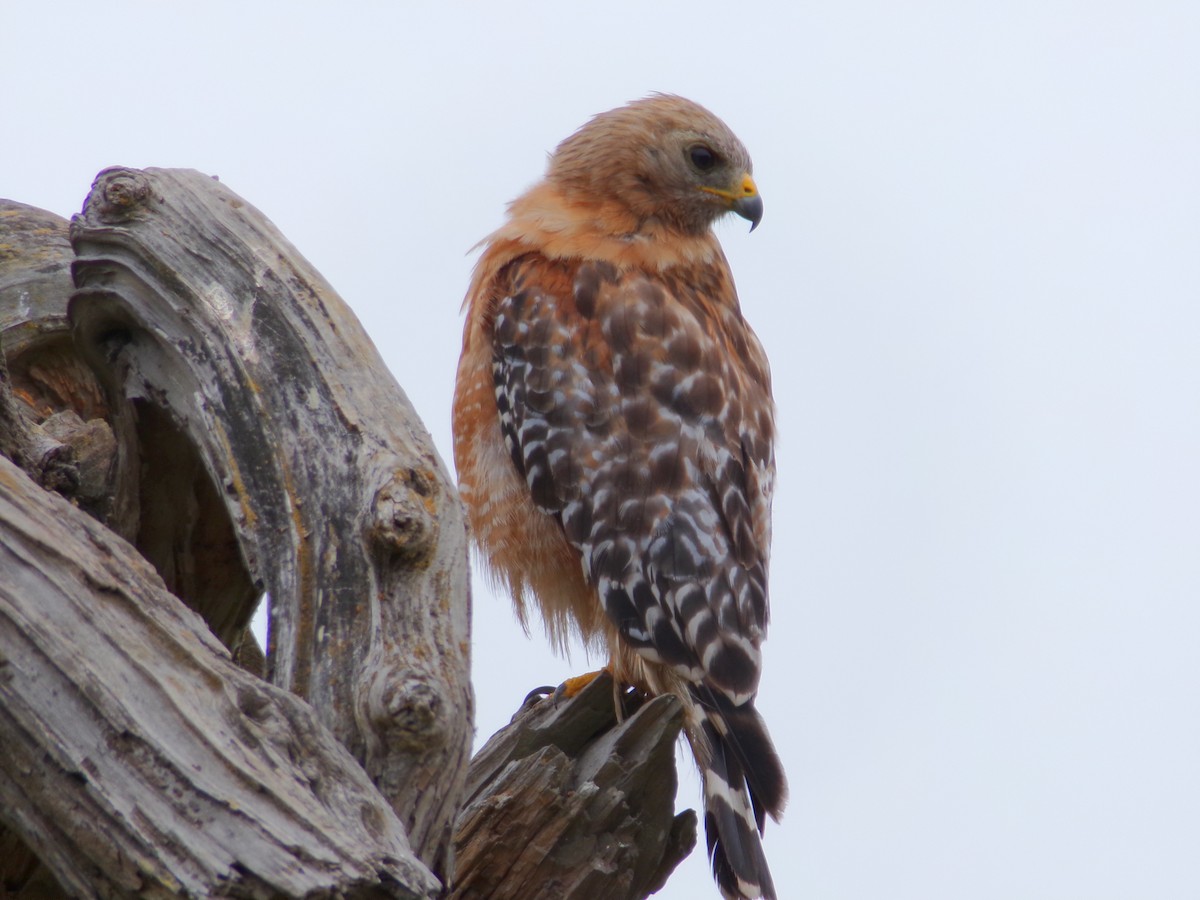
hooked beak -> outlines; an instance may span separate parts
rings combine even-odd
[[[763,202],[755,183],[749,174],[745,174],[736,190],[723,190],[707,187],[701,187],[702,190],[723,198],[729,202],[729,208],[734,212],[751,223],[751,232],[757,227],[763,216]]]
[[[732,208],[735,213],[751,223],[750,231],[752,232],[758,225],[762,219],[764,207],[761,196],[757,194],[750,196],[744,196],[735,201]]]

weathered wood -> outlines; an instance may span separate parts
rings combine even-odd
[[[103,396],[93,375],[74,353],[66,310],[73,289],[68,221],[52,213],[11,200],[0,199],[0,455],[16,462],[36,483],[70,497],[101,519],[108,516],[112,485],[107,483],[116,448],[111,431],[100,417],[84,422],[78,411],[95,414]],[[61,894],[52,876],[17,834],[0,826],[0,895],[44,898]]]
[[[458,866],[453,897],[462,900],[567,900],[639,900],[660,888],[678,863],[690,853],[696,842],[696,813],[672,814],[676,785],[674,746],[683,724],[682,706],[674,696],[661,696],[646,702],[631,693],[624,696],[626,718],[618,723],[612,678],[604,673],[570,701],[556,696],[528,701],[509,726],[494,735],[473,759],[468,778],[467,801],[459,818],[456,842]]]
[[[68,238],[68,222],[52,213],[9,200],[0,201],[0,453],[17,462],[38,484],[72,497],[97,517],[107,518],[112,490],[108,482],[115,444],[103,419],[102,394],[94,377],[74,352],[66,310],[73,286],[69,269],[73,255]]]
[[[12,463],[0,458],[0,782],[0,814],[37,854],[71,896],[434,897],[440,885],[410,851],[403,824],[342,745],[323,727],[309,705],[241,670],[200,619],[173,596],[134,548],[57,495],[41,490]]]
[[[444,879],[451,864],[449,836],[462,791],[470,729],[463,525],[456,495],[420,424],[348,309],[262,216],[213,180],[189,172],[112,170],[101,174],[73,231],[79,292],[67,320],[69,249],[63,220],[19,204],[0,204],[0,332],[12,371],[0,370],[0,453],[20,458],[31,473],[134,543],[167,584],[124,542],[0,461],[0,823],[0,886],[24,897],[64,895],[427,896],[438,887],[419,859]],[[484,747],[470,768],[470,804],[458,819],[459,898],[640,898],[656,890],[695,844],[695,813],[672,816],[680,710],[673,698],[624,697],[626,717],[618,723],[611,680],[601,678],[576,698],[533,702]],[[273,595],[273,677],[320,706],[314,710],[233,667],[214,634],[253,670],[245,623],[263,592]],[[382,798],[332,738],[357,755]],[[200,613],[210,632],[176,598]]]
[[[72,229],[77,290],[69,308],[78,346],[102,377],[121,451],[117,479],[124,491],[136,480],[142,520],[138,544],[169,582],[224,638],[241,633],[259,593],[270,595],[270,678],[311,702],[326,725],[357,757],[406,823],[414,850],[439,874],[448,871],[451,829],[462,788],[471,734],[472,699],[468,678],[468,578],[464,522],[454,487],[419,420],[356,319],[331,288],[263,215],[213,179],[191,171],[114,169],[101,173]],[[138,445],[155,448],[155,478],[145,478],[147,452],[131,460]]]
[[[184,455],[168,447],[147,448],[132,438],[120,448],[107,419],[112,415],[102,386],[75,346],[66,309],[74,287],[70,269],[74,259],[67,220],[46,211],[9,200],[0,200],[0,454],[16,461],[41,485],[60,493],[143,549],[162,538],[150,510],[142,510],[142,497],[160,487],[159,471],[183,471]],[[236,540],[223,509],[218,516],[202,517],[191,543],[212,558],[218,545],[236,557]],[[252,671],[263,672],[262,652],[247,628],[231,633],[210,622],[216,633],[237,652],[239,661]],[[214,593],[224,586],[226,608],[236,588],[227,578],[239,568],[192,564],[188,571],[203,569],[214,584]],[[258,597],[244,576],[240,586],[244,605],[253,605]],[[186,548],[175,548],[183,551],[165,561],[170,564],[192,559]],[[124,460],[125,478],[118,479],[118,459]],[[143,481],[152,487],[140,492]],[[175,592],[192,601],[186,591]]]

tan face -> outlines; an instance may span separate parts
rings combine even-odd
[[[751,175],[752,163],[746,149],[721,120],[697,104],[679,97],[655,96],[598,115],[560,145],[551,161],[549,176],[565,188],[621,205],[637,223],[652,221],[684,233],[697,234],[706,231],[715,219],[732,210],[756,225],[762,214],[762,202]]]

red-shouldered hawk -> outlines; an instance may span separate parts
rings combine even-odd
[[[715,875],[726,898],[776,897],[759,837],[767,814],[777,819],[787,798],[784,771],[754,703],[768,618],[767,578],[774,461],[774,416],[767,359],[742,315],[730,270],[710,225],[730,210],[758,225],[763,210],[748,152],[722,121],[692,101],[658,94],[593,118],[555,150],[544,179],[510,205],[507,223],[487,238],[466,298],[467,318],[454,402],[455,460],[474,538],[491,572],[510,588],[523,622],[528,601],[537,603],[553,639],[562,646],[573,632],[607,651],[616,679],[680,696],[688,712],[688,735],[703,776],[707,841]]]

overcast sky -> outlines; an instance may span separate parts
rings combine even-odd
[[[738,219],[719,229],[748,316],[772,357],[780,429],[770,636],[759,703],[789,771],[793,798],[782,826],[768,828],[767,849],[783,899],[1200,898],[1200,46],[1200,3],[954,2],[484,4],[18,3],[0,4],[0,195],[69,215],[78,210],[95,174],[108,165],[191,167],[215,175],[271,218],[357,312],[451,465],[449,411],[472,245],[501,222],[504,204],[541,176],[547,152],[592,114],[656,90],[684,94],[720,114],[750,148],[767,213],[753,236]],[[582,671],[589,660],[552,658],[539,631],[525,638],[506,601],[476,582],[474,660],[481,737],[502,726],[530,688]],[[716,897],[699,850],[659,895],[670,900]],[[678,803],[696,806],[700,790],[689,772]]]

